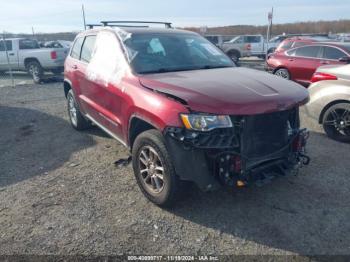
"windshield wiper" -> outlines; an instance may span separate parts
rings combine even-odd
[[[232,67],[234,66],[228,65],[223,66],[225,65],[218,66],[206,65],[204,66],[203,66],[197,69],[210,69],[225,68]]]

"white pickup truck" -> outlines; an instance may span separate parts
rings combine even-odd
[[[64,62],[69,50],[68,48],[40,48],[39,44],[36,40],[21,38],[13,38],[5,40],[6,45],[4,44],[4,40],[0,39],[0,73],[11,70],[16,71],[27,71],[32,76],[35,83],[39,83],[42,79],[43,75],[45,71],[50,71],[56,74],[61,73],[63,70]]]
[[[276,37],[272,39],[267,43],[265,39],[262,35],[239,35],[227,42],[223,43],[222,48],[234,61],[238,61],[239,58],[243,57],[252,56],[256,56],[261,58],[265,58],[266,54],[272,53],[277,46],[282,40],[280,38]]]

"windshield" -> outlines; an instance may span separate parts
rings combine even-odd
[[[234,63],[219,49],[207,40],[199,36],[192,34],[167,34],[163,33],[153,34],[149,33],[132,34],[123,41],[127,49],[130,63],[133,68],[136,72],[141,74],[179,71],[228,67],[233,67]]]

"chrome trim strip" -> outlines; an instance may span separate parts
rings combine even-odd
[[[104,127],[100,124],[93,118],[90,115],[86,114],[85,117],[87,118],[95,124],[105,132],[113,138],[115,139],[123,145],[128,148],[128,145],[118,137],[106,128]]]

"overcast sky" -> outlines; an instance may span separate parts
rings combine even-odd
[[[94,23],[104,20],[162,20],[173,22],[175,26],[212,26],[246,24],[255,25],[262,25],[267,23],[267,13],[273,5],[275,14],[274,23],[283,23],[300,21],[350,19],[350,0],[243,0],[117,0],[4,0],[0,0],[0,31],[17,32],[31,32],[31,26],[37,32],[56,32],[82,30],[81,4],[85,4],[87,23]]]

